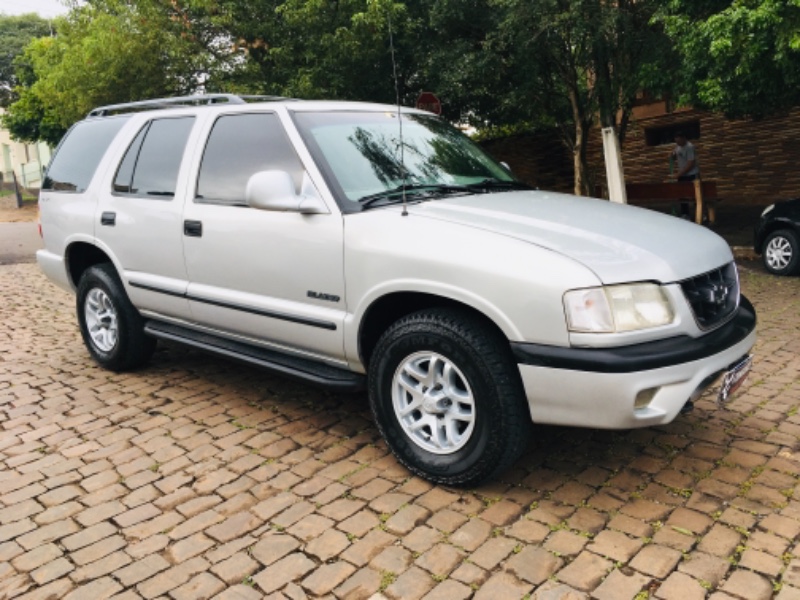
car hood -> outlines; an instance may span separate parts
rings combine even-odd
[[[648,280],[669,283],[683,280],[714,269],[733,260],[730,248],[722,238],[702,226],[655,211],[594,199],[541,191],[519,191],[454,197],[409,205],[408,210],[412,216],[434,219],[502,234],[554,251],[578,261],[590,269],[606,284]]]

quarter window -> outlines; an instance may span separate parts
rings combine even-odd
[[[288,172],[293,180],[297,191],[301,184],[304,169],[291,144],[277,115],[269,113],[228,115],[219,118],[212,129],[203,157],[199,175],[195,202],[246,206],[245,193],[248,180],[255,173],[267,170],[280,170]]]
[[[194,117],[153,120],[142,129],[130,145],[118,169],[113,186],[114,192],[133,194],[137,196],[159,198],[169,198],[174,197],[178,174],[189,134],[194,122]]]
[[[43,190],[81,193],[86,190],[101,160],[112,141],[130,116],[124,116],[84,121],[75,125],[65,136],[56,152],[48,169],[42,185]]]

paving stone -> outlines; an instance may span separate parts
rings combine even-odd
[[[123,590],[123,587],[111,577],[102,577],[74,589],[68,594],[64,596],[64,600],[84,600],[88,599],[95,600],[103,600],[111,597]]]
[[[213,575],[207,572],[203,572],[196,575],[186,583],[170,591],[170,596],[176,600],[195,600],[211,598],[226,588],[225,584]]]
[[[299,548],[300,544],[297,540],[290,536],[286,535],[277,534],[263,538],[252,548],[251,553],[254,558],[264,565],[268,566],[274,563],[288,554]]]
[[[560,530],[553,533],[547,540],[543,546],[548,550],[561,555],[572,556],[579,554],[590,540],[587,537],[579,535],[567,530]]]
[[[630,566],[642,573],[663,579],[673,570],[682,557],[681,552],[668,547],[652,544],[643,548],[630,562]]]
[[[247,511],[242,511],[231,516],[218,524],[206,529],[206,534],[221,543],[224,543],[243,536],[259,526],[262,522],[259,518]]]
[[[525,542],[533,544],[540,544],[550,535],[551,531],[548,527],[538,522],[525,519],[520,519],[507,529],[506,534]]]
[[[76,565],[81,566],[91,563],[125,547],[127,543],[125,539],[119,535],[113,535],[71,553],[70,558]]]
[[[320,596],[330,593],[333,589],[338,587],[353,574],[356,568],[350,564],[342,561],[323,565],[316,570],[302,581],[301,586],[316,596]]]
[[[385,589],[384,594],[389,598],[393,600],[416,600],[422,598],[434,588],[435,582],[430,575],[421,569],[413,566],[403,573],[390,585]]]
[[[379,590],[382,581],[382,577],[378,572],[366,567],[359,570],[346,580],[338,587],[334,591],[335,595],[340,598],[346,598],[349,600],[366,600]]]
[[[747,549],[741,554],[739,565],[770,577],[775,578],[783,570],[784,564],[780,557],[773,556],[761,551],[751,549]]]
[[[195,557],[185,562],[167,569],[140,583],[136,587],[136,591],[145,598],[149,599],[158,597],[182,585],[188,581],[196,574],[207,570],[209,566],[208,562],[200,557]]]
[[[45,564],[29,573],[30,578],[38,585],[40,586],[57,579],[73,571],[75,566],[63,556]],[[104,574],[98,572],[98,576]]]
[[[318,537],[308,542],[305,548],[306,553],[316,557],[321,561],[325,562],[343,552],[350,544],[346,535],[341,532],[332,529],[328,529]],[[359,564],[362,565],[369,561],[369,557]]]
[[[489,573],[483,569],[474,564],[465,562],[460,566],[451,574],[451,578],[476,588],[482,585],[489,578]]]
[[[452,544],[460,547],[470,552],[475,550],[484,543],[492,531],[492,526],[488,523],[478,518],[470,520],[461,527],[450,536],[449,540]]]
[[[546,582],[535,590],[531,596],[532,600],[588,600],[589,596],[585,593],[577,590],[567,585],[552,580]]]
[[[237,552],[228,558],[219,562],[212,567],[211,571],[224,582],[230,585],[242,581],[256,571],[261,568],[261,564],[252,559],[246,552]]]
[[[125,551],[135,559],[139,559],[152,553],[161,551],[168,546],[171,541],[167,535],[159,534],[140,541],[131,541]]]
[[[379,529],[370,531],[364,538],[354,543],[341,554],[342,558],[358,567],[362,567],[368,563],[387,546],[393,543],[397,538],[384,531]]]
[[[71,577],[76,583],[83,583],[112,573],[131,563],[132,559],[129,555],[121,551],[117,551],[112,553],[105,555],[97,560],[81,567],[75,570]]]
[[[178,540],[208,528],[225,519],[220,514],[213,510],[208,510],[197,515],[177,525],[168,532],[169,537],[174,540]]]
[[[175,564],[182,563],[188,559],[201,554],[215,545],[215,542],[203,533],[197,533],[173,543],[168,549],[166,556]]]
[[[431,548],[443,538],[442,533],[428,526],[419,526],[403,538],[402,542],[404,546],[413,552],[420,554],[425,552]]]
[[[639,539],[632,539],[623,533],[611,530],[606,530],[599,533],[588,547],[589,550],[595,553],[620,562],[627,562],[642,548],[643,544]]]
[[[508,572],[512,574],[518,579],[538,586],[548,579],[563,566],[564,561],[544,549],[531,546],[527,546],[508,560],[505,567]]]
[[[650,581],[650,578],[639,573],[633,572],[626,574],[618,569],[613,569],[598,587],[591,593],[591,597],[597,600],[632,600],[644,589]]]
[[[473,590],[467,586],[456,581],[448,579],[440,583],[430,592],[423,597],[423,600],[466,600],[472,596]]]
[[[772,585],[766,578],[758,574],[743,570],[735,570],[721,587],[722,591],[747,600],[766,600],[772,597],[773,590]]]
[[[496,600],[499,598],[522,598],[532,590],[532,585],[521,582],[509,573],[500,572],[493,575],[484,583],[476,593],[474,597],[475,600]]]
[[[708,583],[711,587],[716,588],[727,573],[732,564],[729,561],[712,555],[700,552],[693,552],[684,558],[678,566],[678,570],[689,575],[698,581]]]
[[[406,570],[413,560],[411,553],[407,550],[399,546],[392,545],[384,549],[370,561],[369,566],[374,569],[381,572],[400,573]]]
[[[516,503],[505,500],[501,500],[498,502],[494,503],[481,513],[481,519],[495,526],[501,527],[510,524],[522,514],[523,508]]]
[[[316,564],[301,553],[294,553],[288,555],[269,566],[265,569],[254,576],[253,579],[263,592],[268,594],[281,588],[288,583],[299,579],[311,571],[315,568]]]
[[[30,551],[20,555],[10,562],[15,570],[22,572],[29,572],[59,557],[64,553],[54,544],[50,543],[37,547]]]
[[[782,577],[783,582],[789,585],[800,588],[800,559],[792,559],[789,563]]]
[[[74,521],[68,519],[55,522],[48,525],[39,527],[32,531],[16,538],[17,543],[27,550],[30,550],[40,545],[46,544],[66,537],[78,531],[79,527]]]
[[[170,564],[158,554],[151,554],[137,561],[114,572],[113,574],[116,579],[126,587],[131,587],[148,578],[170,567]]]
[[[656,592],[656,597],[666,600],[703,600],[706,596],[706,591],[699,582],[683,572],[673,572],[661,585]]]
[[[595,588],[599,584],[613,564],[609,561],[602,558],[590,552],[584,551],[562,569],[555,574],[558,580],[581,591],[589,591]]]
[[[703,537],[698,545],[698,550],[712,555],[724,558],[731,556],[735,549],[740,544],[741,538],[740,534],[723,525],[715,524]]]
[[[487,570],[492,570],[510,554],[517,545],[517,541],[503,537],[493,537],[488,540],[475,551],[471,554],[470,559],[473,563]]]

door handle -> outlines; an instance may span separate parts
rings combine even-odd
[[[101,226],[115,226],[116,214],[115,212],[103,212],[101,215]]]
[[[192,237],[202,237],[202,222],[194,220],[184,220],[184,235]]]

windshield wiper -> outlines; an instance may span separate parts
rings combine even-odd
[[[357,201],[365,208],[381,200],[392,200],[396,201],[402,199],[403,193],[417,197],[420,195],[433,196],[438,194],[461,193],[471,193],[470,187],[461,185],[441,184],[409,184],[411,185],[400,186],[362,197]]]
[[[502,190],[528,190],[533,188],[528,185],[518,181],[511,181],[492,178],[487,178],[479,182],[468,184],[465,186],[472,190],[479,189],[487,191]]]

